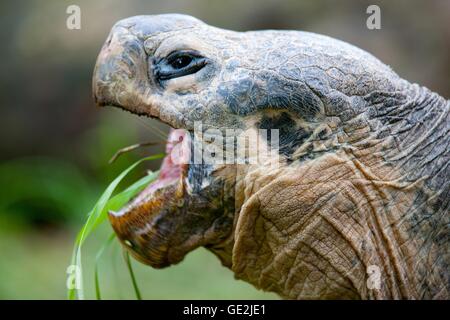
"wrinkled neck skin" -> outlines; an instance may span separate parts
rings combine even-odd
[[[223,264],[233,270],[237,278],[247,281],[264,290],[278,292],[284,299],[448,299],[448,267],[450,260],[448,251],[449,199],[449,149],[450,103],[427,89],[404,82],[404,90],[394,93],[378,92],[366,97],[367,105],[363,112],[353,112],[344,116],[329,115],[326,127],[317,128],[302,147],[308,149],[308,157],[300,149],[293,152],[291,161],[286,161],[277,169],[260,165],[247,165],[236,168],[234,231],[227,240],[211,249],[221,260]]]

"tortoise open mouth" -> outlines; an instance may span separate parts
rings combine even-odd
[[[170,241],[167,228],[160,225],[161,216],[168,214],[167,208],[180,205],[184,198],[185,190],[185,180],[189,166],[190,156],[190,144],[189,133],[183,129],[171,129],[166,146],[166,155],[162,162],[158,178],[150,184],[127,205],[118,212],[109,211],[109,219],[113,228],[119,239],[130,251],[137,260],[157,268],[164,267],[177,262],[183,258],[177,255],[169,256]]]
[[[155,192],[178,182],[186,177],[187,172],[190,159],[190,144],[189,133],[183,129],[171,129],[168,138],[166,146],[166,155],[163,160],[160,169],[158,178],[147,186],[144,190],[133,199],[128,205],[117,212],[112,212],[109,214],[116,217],[125,215],[134,208],[141,206],[150,200]]]

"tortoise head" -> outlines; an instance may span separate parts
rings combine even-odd
[[[137,114],[156,118],[172,127],[167,147],[167,155],[162,164],[159,179],[151,184],[125,208],[109,215],[112,225],[120,240],[129,248],[136,258],[154,267],[163,267],[180,261],[186,253],[200,246],[210,247],[228,267],[232,264],[231,252],[238,215],[252,188],[263,188],[255,180],[244,187],[243,180],[263,176],[270,180],[292,165],[301,166],[305,163],[328,152],[333,153],[341,147],[336,137],[338,127],[362,112],[368,104],[367,95],[377,90],[393,92],[400,86],[397,76],[387,67],[369,54],[350,45],[324,36],[301,32],[277,31],[235,32],[212,27],[192,17],[170,14],[171,15],[138,16],[119,21],[112,29],[98,57],[93,78],[93,93],[97,105],[113,105]],[[233,141],[238,133],[257,133],[259,146],[270,153],[260,164],[240,164],[217,161],[209,163],[195,161],[196,127],[198,123],[202,126],[197,132],[204,133],[209,130],[210,140],[202,140],[199,145],[226,141],[217,137],[231,129],[236,131],[230,136]],[[276,162],[278,167],[272,170],[265,165]],[[278,130],[271,134],[261,134],[266,130]],[[274,140],[278,140],[278,148],[273,147]],[[247,149],[257,146],[245,144]]]

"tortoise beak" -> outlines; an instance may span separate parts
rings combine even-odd
[[[155,268],[162,268],[177,262],[170,259],[168,252],[170,247],[171,233],[168,228],[162,228],[159,224],[158,219],[160,214],[165,214],[168,208],[172,208],[172,202],[183,197],[183,190],[178,184],[174,183],[153,195],[150,197],[142,199],[142,201],[131,206],[123,209],[118,212],[108,212],[109,220],[119,240],[132,255],[135,259]]]
[[[138,111],[138,107],[146,106],[146,88],[151,87],[147,78],[146,58],[146,54],[141,41],[127,30],[120,25],[116,25],[112,30],[101,50],[97,59],[93,75],[92,84],[93,99],[98,106],[112,105],[127,109],[130,111]]]
[[[119,107],[138,114],[146,114],[152,116],[157,116],[150,106],[148,90],[156,85],[148,75],[148,58],[156,48],[147,40],[156,34],[193,26],[202,23],[196,19],[186,16],[174,14],[166,14],[168,15],[140,16],[131,17],[120,21],[115,24],[105,42],[97,59],[93,75],[92,85],[93,99],[98,106],[110,105]]]

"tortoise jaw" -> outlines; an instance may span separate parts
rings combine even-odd
[[[160,170],[158,178],[150,184],[141,192],[126,206],[117,212],[110,212],[110,215],[116,217],[125,215],[133,209],[142,205],[151,200],[156,191],[163,189],[186,177],[189,164],[190,156],[189,134],[184,129],[171,129],[166,146],[166,155],[163,160]]]
[[[108,215],[111,224],[117,236],[121,242],[132,254],[139,261],[157,268],[161,268],[183,259],[175,255],[169,256],[169,248],[171,236],[170,230],[159,223],[160,218],[177,209],[184,200],[185,194],[184,180],[187,174],[190,148],[188,134],[184,129],[171,129],[166,147],[166,155],[161,166],[158,179],[150,184],[127,205],[117,212],[110,211]]]

